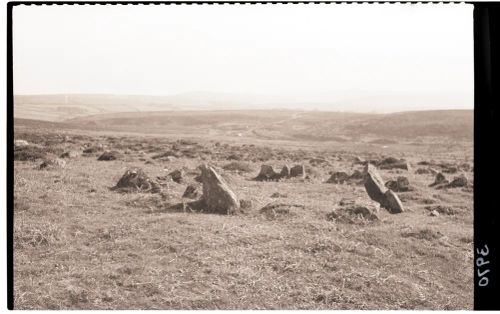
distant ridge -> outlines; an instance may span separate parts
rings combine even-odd
[[[198,91],[165,96],[122,95],[102,94],[65,94],[43,95],[14,95],[14,117],[51,121],[61,121],[73,118],[105,113],[198,110],[229,110],[276,109],[356,112],[385,113],[403,111],[428,110],[439,108],[439,104],[450,103],[450,100],[457,99],[456,104],[463,104],[462,95],[435,94],[429,95],[422,94],[414,95],[393,93],[389,94],[378,94],[373,97],[358,97],[355,91],[326,93],[293,99],[285,96],[236,94],[234,93],[218,93]],[[332,99],[329,102],[323,99]]]

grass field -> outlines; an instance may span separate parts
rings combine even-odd
[[[240,128],[255,120],[242,118],[229,129],[225,120],[217,120],[217,126],[182,128],[175,132],[175,124],[168,133],[160,126],[140,135],[141,127],[126,131],[127,121],[115,120],[115,128],[96,119],[96,128],[87,125],[88,120],[63,124],[16,119],[15,138],[25,140],[38,148],[22,153],[16,150],[14,190],[14,290],[15,309],[473,309],[473,170],[461,166],[465,163],[473,167],[473,145],[466,128],[459,137],[456,130],[434,130],[434,138],[422,131],[428,123],[412,130],[421,136],[390,136],[368,132],[378,122],[366,120],[354,138],[316,136],[321,115],[310,114],[297,124],[288,115],[270,131],[255,123],[252,128],[261,135],[249,132],[239,136]],[[392,215],[381,208],[378,220],[368,220],[356,215],[346,220],[330,220],[329,215],[344,198],[369,199],[362,184],[325,184],[331,171],[363,170],[363,166],[353,163],[356,156],[366,159],[381,159],[388,156],[406,159],[413,166],[411,170],[379,170],[385,181],[406,175],[415,190],[398,194],[407,212]],[[189,201],[181,197],[188,184],[196,184],[197,166],[206,162],[215,167],[238,196],[249,204],[242,213],[229,216],[178,210],[174,205]],[[128,168],[140,167],[163,187],[160,193],[121,193],[110,190]],[[254,181],[262,164],[271,164],[278,172],[282,165],[304,164],[308,169],[308,179],[290,179],[279,182]],[[434,174],[416,170],[432,168],[440,171],[457,167],[456,173],[444,173],[449,180],[463,172],[472,184],[465,188],[436,189],[428,186],[434,181]],[[36,170],[43,159],[57,156],[66,151],[78,151],[80,156],[67,160],[64,168]],[[83,149],[99,145],[105,150],[118,150],[123,157],[110,161],[97,161],[100,150],[82,156]],[[164,178],[175,169],[184,169],[184,181],[180,184]],[[271,215],[260,212],[261,208],[270,203],[279,204],[284,209]],[[314,134],[313,138],[300,138],[293,134]],[[309,132],[293,131],[294,124]],[[432,210],[440,212],[439,216],[430,216]],[[314,159],[326,160],[317,164]]]

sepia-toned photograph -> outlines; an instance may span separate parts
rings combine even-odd
[[[474,61],[473,6],[469,4],[291,4],[15,5],[12,12],[13,112],[13,192],[13,308],[23,310],[472,310],[474,303]]]

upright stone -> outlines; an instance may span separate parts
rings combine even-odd
[[[255,180],[260,181],[274,180],[278,178],[279,174],[277,174],[274,170],[272,166],[268,165],[262,165],[259,173]]]
[[[378,203],[392,213],[399,213],[404,212],[403,206],[397,195],[393,191],[386,188],[383,181],[378,172],[376,168],[372,164],[367,164],[365,168],[365,180],[364,185],[367,192],[370,198]]]
[[[206,209],[212,212],[223,214],[232,214],[239,210],[240,204],[236,195],[229,187],[223,178],[211,167],[205,164],[201,166],[201,177],[203,185],[203,191],[202,200]]]
[[[283,178],[289,177],[290,175],[290,169],[288,165],[284,165],[280,173],[280,177]]]
[[[386,208],[388,211],[394,214],[396,213],[400,213],[404,212],[404,208],[400,200],[396,194],[391,190],[387,190],[385,194],[384,195],[384,199],[382,203],[380,203],[382,207]]]
[[[432,184],[429,185],[429,187],[432,187],[440,185],[447,184],[449,183],[445,176],[440,172],[439,171],[436,175],[435,180]]]
[[[377,170],[372,164],[367,164],[364,170],[365,174],[365,178],[364,185],[368,195],[373,200],[380,203],[384,200],[385,196],[384,196],[388,189],[385,187],[384,183]]]
[[[290,177],[294,177],[305,178],[306,174],[305,167],[304,165],[296,165],[290,169]]]

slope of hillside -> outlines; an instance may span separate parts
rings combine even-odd
[[[421,111],[394,113],[377,117],[373,117],[346,125],[346,129],[355,134],[374,134],[380,136],[397,136],[409,138],[424,136],[444,136],[457,139],[473,139],[473,120],[474,116],[472,110],[434,110],[432,111]]]

